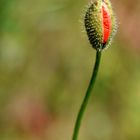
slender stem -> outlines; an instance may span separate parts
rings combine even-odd
[[[96,55],[96,59],[95,64],[93,70],[92,76],[90,82],[85,96],[80,108],[76,121],[74,130],[72,140],[77,140],[79,131],[81,124],[82,119],[86,108],[90,97],[95,83],[99,67],[101,55],[101,51],[99,50],[97,50]]]

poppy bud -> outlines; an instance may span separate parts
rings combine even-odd
[[[85,19],[85,26],[89,40],[93,48],[101,50],[108,46],[111,42],[113,36],[114,36],[116,29],[116,19],[113,13],[112,7],[110,1],[108,0],[96,0],[95,2],[91,2],[86,12]]]

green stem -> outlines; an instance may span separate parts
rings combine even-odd
[[[101,51],[99,50],[97,50],[96,55],[96,59],[95,64],[93,70],[92,76],[90,82],[85,96],[80,108],[76,121],[73,135],[72,140],[77,140],[79,131],[81,124],[82,119],[86,108],[90,97],[95,83],[98,72],[100,61],[101,55]]]

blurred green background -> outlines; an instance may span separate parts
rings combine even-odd
[[[95,60],[95,50],[92,49],[87,38],[86,33],[83,33],[83,26],[80,22],[84,13],[85,6],[88,4],[89,0],[4,0],[0,0],[0,140],[71,140],[74,124],[78,110],[85,93],[92,72],[92,68]],[[116,13],[119,26],[117,34],[111,47],[103,52],[101,65],[95,88],[84,117],[80,133],[79,140],[140,140],[140,51],[140,0],[122,0],[112,0],[113,6]]]

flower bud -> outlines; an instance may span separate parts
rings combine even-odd
[[[110,1],[108,0],[96,0],[95,2],[91,2],[86,12],[85,19],[85,26],[89,40],[93,48],[101,50],[108,46],[111,42],[112,38],[114,35],[116,31],[116,19],[113,13],[112,7]]]

